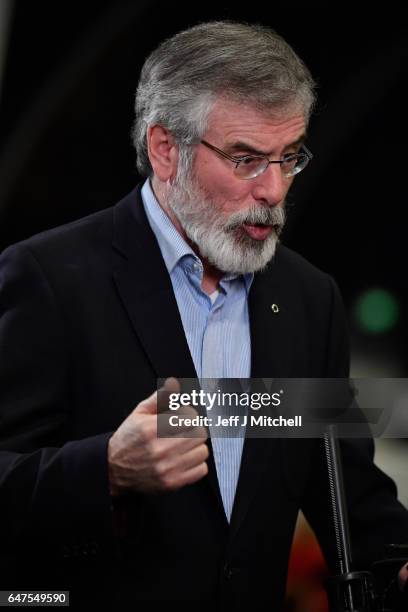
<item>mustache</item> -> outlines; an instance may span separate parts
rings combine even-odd
[[[280,206],[273,206],[255,205],[246,210],[234,213],[229,216],[228,221],[225,226],[225,230],[232,231],[245,224],[250,225],[259,225],[272,226],[278,235],[281,232],[285,224],[286,216],[284,208]]]

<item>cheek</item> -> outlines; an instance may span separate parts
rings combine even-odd
[[[211,175],[201,177],[201,185],[210,200],[217,204],[223,212],[233,212],[241,207],[252,203],[253,199],[251,196],[251,186],[248,181],[241,180],[235,177],[232,173],[222,172],[212,172]]]
[[[226,213],[232,213],[248,209],[253,205],[256,199],[252,191],[253,186],[250,181],[241,180],[236,178],[223,186],[223,211]]]

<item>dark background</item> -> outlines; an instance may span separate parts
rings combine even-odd
[[[348,2],[335,4],[255,2],[246,3],[196,2],[186,5],[173,2],[112,2],[36,1],[14,0],[9,25],[0,102],[0,250],[33,234],[114,204],[138,181],[129,133],[133,119],[133,99],[139,71],[145,57],[163,37],[203,20],[221,18],[241,19],[268,24],[282,34],[307,63],[319,85],[319,105],[311,123],[308,144],[315,156],[311,166],[294,182],[289,220],[283,241],[336,278],[344,297],[349,316],[355,375],[408,376],[407,331],[408,282],[406,268],[406,190],[407,156],[405,152],[407,91],[408,31],[402,3],[363,4]],[[354,319],[354,306],[365,290],[377,287],[385,288],[395,299],[400,312],[396,325],[384,334],[367,334]]]

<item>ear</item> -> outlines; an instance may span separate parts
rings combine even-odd
[[[159,125],[148,126],[147,135],[148,155],[154,174],[161,181],[166,182],[176,176],[178,160],[178,146],[173,136],[170,131]]]

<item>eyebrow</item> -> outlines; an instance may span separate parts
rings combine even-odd
[[[231,153],[244,150],[251,154],[268,156],[271,155],[271,152],[260,151],[249,144],[243,141],[237,141],[237,142],[226,144],[225,147],[226,150]],[[284,149],[295,146],[300,145],[304,143],[306,139],[306,133],[304,133],[295,141],[287,145]]]

